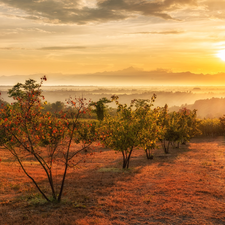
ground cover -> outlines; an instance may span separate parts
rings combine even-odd
[[[130,169],[122,170],[122,155],[109,149],[98,147],[102,152],[89,157],[75,169],[70,169],[66,180],[64,196],[61,204],[46,203],[37,192],[34,186],[4,150],[0,149],[1,160],[0,167],[0,224],[7,225],[25,224],[72,225],[92,224],[111,225],[165,224],[225,224],[225,137],[201,139],[194,139],[186,146],[182,146],[178,149],[171,149],[171,153],[166,156],[161,148],[155,151],[153,160],[147,160],[144,150],[135,150],[131,156]],[[44,174],[38,167],[31,165],[32,161],[27,163],[33,171],[41,184],[45,186],[45,179]],[[57,174],[62,173],[61,168],[57,167]]]

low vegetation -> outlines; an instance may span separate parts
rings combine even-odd
[[[0,117],[0,141],[1,153],[0,158],[4,163],[16,161],[19,168],[34,185],[38,192],[31,191],[36,197],[25,197],[26,188],[16,182],[9,187],[16,191],[21,189],[27,202],[29,198],[40,203],[43,199],[48,202],[61,202],[71,188],[65,185],[70,170],[74,172],[76,179],[80,179],[80,169],[82,169],[82,176],[86,176],[84,171],[85,163],[91,163],[99,157],[104,166],[98,163],[86,169],[93,175],[93,170],[99,170],[101,174],[106,172],[135,175],[139,173],[138,161],[132,162],[137,166],[130,168],[130,160],[135,155],[139,160],[143,152],[147,159],[143,163],[151,165],[153,161],[160,163],[159,157],[166,159],[172,154],[178,154],[181,150],[184,154],[191,149],[186,144],[195,136],[216,136],[224,134],[225,124],[225,118],[215,119],[197,119],[197,111],[183,108],[176,112],[169,112],[167,104],[163,107],[154,107],[156,95],[152,96],[150,100],[134,99],[130,105],[120,103],[118,97],[114,95],[111,100],[103,98],[96,102],[89,101],[84,98],[68,98],[65,104],[58,102],[51,104],[47,103],[42,95],[41,86],[46,81],[46,77],[42,77],[40,84],[33,80],[28,80],[23,84],[19,83],[7,92],[15,100],[10,106],[1,98]],[[116,157],[118,168],[107,167],[101,156],[95,154],[103,151],[108,160],[113,160],[112,151],[119,153]],[[69,205],[77,208],[86,208],[85,203],[69,199]],[[149,205],[153,198],[151,194],[144,193],[143,202]],[[111,102],[115,102],[117,108],[116,112],[112,110],[107,114],[107,105]],[[158,150],[164,152],[164,155],[157,155]],[[98,120],[92,119],[95,112]],[[122,154],[122,161],[118,158]],[[108,182],[106,179],[100,183]],[[8,157],[10,152],[12,158]],[[77,189],[85,187],[81,186]]]

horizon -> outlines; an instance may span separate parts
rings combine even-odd
[[[204,73],[202,72],[196,73],[189,70],[179,71],[174,71],[170,69],[157,68],[149,70],[144,70],[143,68],[131,66],[122,69],[116,70],[109,70],[92,72],[85,73],[87,72],[79,73],[74,72],[68,73],[57,72],[43,73],[45,72],[40,73],[20,74],[12,74],[8,75],[0,74],[0,77],[5,76],[5,77],[16,76],[42,76],[47,75],[45,76],[52,75],[61,75],[65,76],[82,75],[91,75],[95,74],[100,75],[104,75],[104,73],[112,73],[119,72],[123,73],[126,72],[130,73],[139,72],[147,72],[151,73],[154,72],[179,74],[186,73],[194,73],[197,75],[212,75],[225,74],[225,70],[212,73]]]
[[[225,73],[222,72],[214,74],[205,74],[201,73],[197,74],[189,71],[183,72],[175,72],[168,70],[159,69],[147,71],[139,68],[130,67],[122,70],[114,71],[108,71],[95,73],[79,74],[65,74],[59,73],[41,74],[19,75],[0,76],[0,85],[7,85],[11,86],[18,82],[21,83],[25,82],[25,80],[32,79],[38,82],[42,76],[47,76],[47,81],[42,85],[47,86],[96,86],[107,87],[105,86],[114,87],[132,87],[130,86],[137,87],[166,86],[170,87],[177,86],[225,86]]]

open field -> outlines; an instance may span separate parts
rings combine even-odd
[[[193,139],[187,146],[183,146],[179,149],[171,149],[171,154],[165,156],[161,148],[155,151],[153,160],[147,160],[143,150],[135,150],[131,158],[129,170],[122,170],[122,157],[120,153],[115,154],[113,150],[102,149],[102,153],[97,153],[75,170],[71,169],[68,174],[65,186],[62,204],[47,204],[39,195],[33,185],[15,163],[11,162],[10,156],[4,150],[0,149],[0,189],[0,224],[5,225],[27,224],[66,225],[72,224],[80,225],[84,224],[119,225],[158,224],[225,224],[225,137]],[[44,174],[30,164],[40,182],[45,185]],[[58,168],[58,173],[63,172]]]

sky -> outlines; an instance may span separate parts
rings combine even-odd
[[[225,71],[225,0],[219,0],[0,0],[0,76],[37,74],[42,73],[80,74],[120,70],[130,67],[138,68],[144,71],[149,71],[157,69],[162,69],[175,72],[182,72],[189,71],[195,73],[214,74]]]

